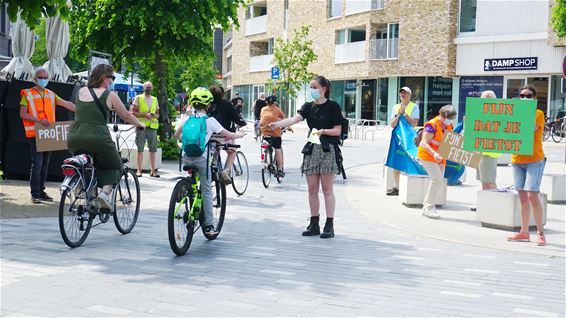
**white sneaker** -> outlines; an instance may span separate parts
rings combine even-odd
[[[437,212],[435,208],[434,208],[430,210],[423,210],[422,215],[432,219],[439,219],[440,217],[439,213]]]
[[[101,192],[98,195],[97,200],[100,204],[102,209],[103,208],[111,209],[111,203],[110,196],[107,192],[103,191],[99,191]]]

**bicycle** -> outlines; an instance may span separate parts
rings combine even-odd
[[[271,137],[267,136],[263,136],[262,140],[261,149],[261,160],[263,164],[261,172],[262,176],[262,182],[265,188],[268,189],[271,179],[272,174],[276,179],[278,183],[282,183],[283,175],[279,173],[276,164],[274,156],[274,149],[271,141]]]
[[[550,117],[546,117],[545,115],[545,121],[543,135],[543,141],[544,141],[548,140],[552,133],[553,128],[554,124],[554,120],[553,122]]]
[[[203,200],[200,185],[201,180],[198,174],[198,168],[190,164],[183,166],[183,170],[187,172],[187,176],[174,178],[179,180],[175,186],[171,195],[168,213],[168,237],[171,249],[177,256],[181,256],[187,253],[195,233],[201,228],[204,236],[209,240],[213,240],[217,238],[222,228],[224,220],[226,207],[226,190],[225,185],[219,175],[223,166],[220,157],[220,149],[239,148],[239,145],[223,144],[218,141],[211,139],[208,145],[209,156],[211,155],[210,165],[211,189],[213,196],[213,224],[217,233],[213,235],[206,235],[205,228],[204,217]]]
[[[92,154],[83,153],[73,157],[65,159],[62,168],[65,177],[60,187],[61,195],[58,218],[60,232],[64,242],[70,247],[74,248],[83,244],[92,228],[107,222],[112,214],[116,228],[121,234],[129,234],[135,226],[139,214],[140,194],[140,185],[137,177],[128,167],[128,158],[122,158],[122,170],[120,178],[117,184],[113,185],[111,196],[112,204],[110,209],[102,208],[96,202],[98,187],[95,168]],[[116,146],[119,152],[120,139],[124,142],[127,138],[123,138],[120,134],[132,130],[135,126],[119,131],[117,124],[112,128],[116,134]],[[100,222],[93,225],[93,221],[98,216]],[[128,137],[134,133],[133,131]]]
[[[551,133],[550,133],[554,142],[559,143],[563,140],[562,139],[566,136],[566,116],[565,116],[555,120],[553,123]]]
[[[243,195],[247,189],[249,180],[249,169],[246,157],[245,157],[244,153],[238,150],[236,151],[236,155],[231,171],[232,187],[238,195]]]

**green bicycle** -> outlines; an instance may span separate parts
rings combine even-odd
[[[193,165],[184,165],[182,170],[187,172],[187,176],[175,178],[179,180],[173,190],[170,201],[168,216],[168,236],[171,249],[176,255],[180,256],[186,254],[193,239],[195,233],[201,228],[204,236],[209,240],[213,240],[217,238],[222,228],[224,220],[226,207],[226,190],[225,185],[219,175],[222,165],[220,158],[220,149],[235,148],[239,145],[224,144],[211,140],[208,146],[209,147],[210,163],[211,191],[213,198],[213,225],[217,233],[213,235],[207,235],[205,231],[203,200],[200,184],[201,180],[198,174],[198,168]]]

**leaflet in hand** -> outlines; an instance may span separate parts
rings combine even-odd
[[[319,131],[315,128],[313,128],[310,135],[308,139],[308,141],[314,144],[320,144],[320,138]]]

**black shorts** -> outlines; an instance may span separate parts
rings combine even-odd
[[[269,142],[272,147],[276,149],[281,149],[282,143],[282,138],[280,137],[264,136],[264,139]]]

